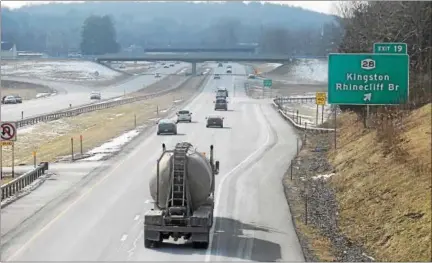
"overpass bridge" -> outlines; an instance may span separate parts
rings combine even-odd
[[[233,47],[219,48],[197,47],[188,48],[172,47],[165,47],[167,48],[159,47],[150,48],[152,47],[149,48],[144,48],[145,53],[146,52],[152,52],[156,53],[156,52],[160,53],[167,52],[177,53],[194,52],[214,52],[221,53],[225,52],[225,53],[229,52],[244,53],[253,53],[257,52],[255,47]]]
[[[102,55],[95,58],[95,61],[99,63],[104,62],[112,62],[135,61],[180,61],[192,64],[192,74],[196,76],[196,63],[203,63],[209,61],[224,61],[247,62],[279,63],[284,64],[303,57],[287,55],[269,54],[255,54],[233,53],[227,53],[223,54],[215,53],[198,53],[166,54],[147,54],[145,53],[141,55],[131,54],[116,54]],[[328,58],[326,57],[309,57],[312,58]]]

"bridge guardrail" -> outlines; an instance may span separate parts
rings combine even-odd
[[[19,193],[22,189],[31,184],[37,179],[43,175],[44,175],[47,170],[49,169],[49,165],[48,162],[41,162],[36,168],[21,175],[17,178],[1,186],[1,194],[2,192],[1,199],[2,201]]]
[[[334,129],[328,128],[326,128],[308,127],[307,124],[303,125],[298,124],[295,120],[284,111],[281,105],[282,103],[280,102],[284,101],[288,101],[289,97],[284,97],[282,101],[281,98],[279,98],[273,99],[273,103],[272,104],[278,111],[282,116],[282,117],[290,122],[294,127],[298,129],[306,132],[319,133],[325,133],[334,132]],[[308,100],[312,99],[315,100],[315,96],[307,96],[303,97],[295,97],[291,99],[298,99],[296,100],[303,99]]]
[[[134,102],[153,98],[159,96],[164,95],[180,87],[190,79],[190,77],[188,77],[178,83],[171,88],[155,93],[138,96],[111,101],[81,106],[73,109],[62,110],[55,112],[38,116],[26,118],[21,120],[17,121],[17,128],[35,124],[41,122],[51,121],[66,117],[76,116],[80,114],[86,113],[98,110],[105,109]]]

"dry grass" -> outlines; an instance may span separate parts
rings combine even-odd
[[[2,86],[1,88],[2,92],[2,96],[13,95],[17,95],[21,96],[24,100],[32,99],[35,98],[38,93],[50,93],[53,91],[49,87],[30,83],[13,81],[8,81],[2,80]]]
[[[330,152],[330,159],[337,171],[337,175],[332,178],[331,182],[335,186],[340,207],[340,228],[351,239],[363,245],[370,251],[374,252],[374,257],[379,261],[431,261],[431,122],[431,104],[413,112],[409,118],[405,119],[404,128],[400,135],[401,140],[394,146],[404,150],[404,160],[392,152],[384,155],[384,145],[377,140],[377,131],[363,129],[363,124],[357,120],[355,114],[346,113],[341,116],[337,151]]]
[[[194,78],[181,88],[163,96],[152,99],[121,106],[80,115],[75,117],[66,118],[46,123],[40,123],[28,128],[23,129],[18,131],[18,140],[15,145],[15,164],[30,164],[33,162],[32,151],[36,151],[38,161],[54,161],[60,156],[70,155],[71,151],[71,137],[74,137],[74,152],[79,152],[79,136],[83,135],[83,152],[98,146],[107,141],[120,135],[126,131],[134,129],[135,117],[138,126],[146,122],[150,119],[159,117],[156,113],[157,108],[161,111],[169,108],[175,103],[172,101],[181,99],[185,100],[191,96],[196,91],[198,82],[200,78]],[[11,156],[10,147],[4,147],[3,152],[3,166],[10,166],[11,160]],[[161,112],[159,116],[164,115]]]
[[[310,244],[310,248],[315,256],[322,262],[332,262],[337,259],[333,256],[331,241],[320,234],[318,230],[308,225],[305,225],[302,220],[296,218],[296,225],[300,232],[309,240]]]

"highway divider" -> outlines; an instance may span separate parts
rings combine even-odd
[[[49,167],[48,162],[42,162],[35,168],[34,169],[23,174],[9,182],[1,186],[1,199],[2,201],[6,199],[16,195],[24,188],[31,184],[36,180],[40,178],[41,176],[45,174]]]
[[[109,100],[111,101],[87,105],[82,106],[71,109],[63,110],[51,113],[33,117],[26,118],[21,120],[17,121],[17,126],[18,128],[30,125],[33,125],[40,122],[44,122],[51,121],[59,119],[66,117],[72,117],[81,114],[90,112],[109,108],[131,103],[143,100],[145,100],[164,95],[183,86],[191,77],[187,77],[176,84],[171,88],[158,92],[150,94],[142,95],[129,98],[114,98]]]
[[[49,167],[48,162],[42,162],[38,166],[15,179],[1,186],[1,200],[3,201],[9,198],[15,197],[20,198],[23,189],[33,183],[38,179],[45,174]],[[173,90],[180,88],[193,78],[186,78],[169,90],[165,90],[157,93],[140,96],[135,97],[101,104],[88,106],[77,109],[66,111],[60,113],[46,114],[49,115],[60,114],[62,113],[67,114],[71,114],[66,116],[72,116],[98,109],[101,107],[100,109],[112,107],[141,100],[147,99],[158,96],[168,93]],[[203,87],[210,79],[211,74],[213,70],[210,70],[209,74],[201,76],[201,80],[197,84],[198,87]],[[16,200],[12,199],[1,205],[1,207],[4,207]],[[45,116],[40,116],[36,118],[41,118]],[[52,117],[55,118],[60,116],[60,115]],[[47,117],[46,121],[47,120],[52,120]],[[152,121],[148,123],[155,123]],[[189,98],[192,99],[193,97]]]
[[[306,132],[317,133],[325,133],[334,132],[334,129],[328,128],[308,127],[306,122],[304,125],[302,125],[297,123],[294,119],[294,114],[293,116],[289,116],[284,110],[282,106],[284,102],[302,101],[315,100],[315,96],[306,96],[302,97],[291,97],[277,98],[273,99],[273,103],[272,104],[278,111],[284,119],[288,120],[294,127],[298,129]]]

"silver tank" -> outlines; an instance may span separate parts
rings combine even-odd
[[[194,150],[190,150],[187,155],[188,161],[188,182],[193,206],[193,210],[195,210],[200,206],[208,202],[207,199],[211,193],[212,179],[212,171],[211,166],[205,155]],[[172,153],[166,153],[160,162],[159,167],[160,171],[159,178],[159,205],[161,208],[165,208],[168,195],[170,191],[169,187],[170,185],[170,176],[172,160]],[[157,174],[155,173],[150,180],[149,186],[151,195],[155,202],[157,198]]]

